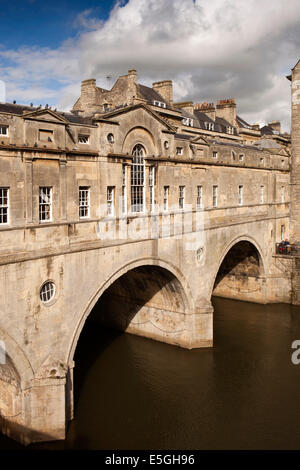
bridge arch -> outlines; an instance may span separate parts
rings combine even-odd
[[[216,295],[243,300],[250,300],[254,301],[256,296],[256,301],[264,302],[265,292],[264,288],[266,268],[266,264],[260,244],[254,238],[245,235],[234,238],[223,250],[218,261],[214,276],[211,283],[210,290],[211,295]]]
[[[165,281],[171,288],[173,295],[175,292],[175,301],[171,302],[170,294],[166,289],[161,293],[165,301],[164,308],[171,312],[178,313],[183,315],[188,312],[190,313],[194,311],[193,297],[189,286],[183,275],[174,265],[161,259],[147,258],[143,258],[128,263],[111,275],[99,288],[88,302],[72,335],[71,342],[69,346],[66,361],[72,368],[74,356],[79,338],[82,331],[87,320],[97,303],[110,288],[122,278],[131,273],[136,275],[139,269],[141,274],[143,269],[148,270],[148,273],[153,276],[153,282],[156,283],[156,290],[159,285],[164,288],[163,282]],[[168,308],[171,303],[177,308]]]

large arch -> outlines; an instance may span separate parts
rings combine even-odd
[[[131,154],[132,149],[135,145],[139,144],[144,146],[147,154],[156,154],[157,150],[154,137],[150,131],[146,127],[140,126],[134,126],[127,132],[124,138],[122,145],[122,152]]]
[[[88,302],[72,334],[71,340],[67,351],[66,362],[72,368],[74,363],[73,361],[76,348],[79,338],[87,319],[97,303],[102,296],[112,285],[129,272],[146,266],[153,267],[160,269],[169,274],[174,281],[177,289],[181,296],[182,300],[183,311],[180,312],[181,314],[190,313],[194,311],[193,297],[189,286],[182,273],[172,264],[161,259],[155,258],[142,258],[128,263],[111,275],[99,288]],[[167,309],[171,312],[172,312],[172,309]],[[175,316],[175,308],[173,311]]]
[[[265,276],[266,268],[264,259],[260,245],[252,237],[246,236],[239,236],[232,240],[223,250],[220,256],[210,288],[211,295],[242,300],[247,300],[261,303],[265,303]]]

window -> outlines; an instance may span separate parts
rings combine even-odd
[[[0,125],[0,136],[8,136],[8,126],[4,125]]]
[[[143,147],[139,144],[134,147],[133,152],[133,158],[131,170],[131,212],[144,212],[144,183],[145,167],[144,158],[145,152]]]
[[[155,167],[150,167],[149,170],[149,190],[150,208],[150,212],[153,212],[155,207],[155,196],[154,192],[155,178]]]
[[[239,185],[239,205],[242,205],[243,203],[243,185]]]
[[[90,188],[85,186],[80,186],[79,189],[79,218],[88,218],[90,215]]]
[[[85,135],[79,134],[78,137],[78,142],[82,144],[89,144],[90,142],[90,137],[89,135]]]
[[[115,188],[114,186],[111,186],[107,187],[107,215],[113,216],[114,214],[114,192]]]
[[[281,203],[284,203],[285,201],[285,187],[283,186],[281,186]]]
[[[212,131],[214,130],[214,123],[212,122],[205,122],[204,124],[206,129]]]
[[[163,205],[164,211],[168,211],[168,207],[169,193],[169,186],[164,186],[164,200]]]
[[[55,285],[53,282],[49,281],[46,281],[42,286],[40,290],[40,298],[43,303],[46,303],[53,299],[53,298],[55,294]]]
[[[39,132],[39,140],[43,142],[53,142],[53,131],[51,130],[40,129]]]
[[[170,142],[166,141],[164,143],[164,148],[167,149],[169,148],[169,143]]]
[[[154,105],[159,107],[166,108],[166,103],[160,101],[156,101],[156,99],[153,103]]]
[[[203,206],[203,186],[201,185],[202,186],[197,186],[197,200],[196,207],[197,209],[201,209]]]
[[[234,133],[234,127],[228,126],[227,125],[227,130],[226,128],[227,133],[233,135]]]
[[[239,157],[239,161],[243,161],[244,159],[244,154],[240,154]]]
[[[218,155],[218,152],[217,151],[213,151],[213,155],[212,153],[213,158],[217,159]]]
[[[179,209],[184,209],[184,204],[185,200],[184,202],[185,196],[185,186],[179,186]]]
[[[281,225],[281,240],[284,240],[285,238],[285,225]]]
[[[8,224],[9,220],[9,188],[0,188],[0,224]]]
[[[114,143],[114,135],[111,133],[110,132],[107,136],[107,141],[110,143]]]
[[[217,207],[218,203],[218,186],[213,186],[213,207]]]
[[[122,214],[126,214],[127,212],[127,186],[126,182],[127,176],[126,166],[124,163],[122,166]]]
[[[263,165],[264,163],[264,157],[261,157],[260,160],[260,164]]]
[[[262,184],[260,187],[260,203],[263,204],[264,202],[264,187]]]
[[[193,119],[191,118],[183,118],[182,120],[182,124],[188,126],[193,126]]]
[[[39,192],[39,218],[40,222],[48,222],[52,220],[52,187],[40,187]]]
[[[232,151],[232,157],[234,161],[236,158],[236,152]]]
[[[176,155],[183,155],[183,147],[176,147]]]

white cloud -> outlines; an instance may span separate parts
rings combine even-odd
[[[245,2],[234,0],[130,0],[125,4],[117,2],[106,23],[92,17],[91,10],[85,10],[77,19],[77,23],[82,29],[81,35],[75,40],[69,40],[56,50],[35,48],[6,51],[0,49],[0,60],[3,64],[1,76],[7,83],[7,94],[11,99],[35,101],[44,93],[45,98],[54,100],[50,104],[58,104],[64,108],[71,107],[77,98],[81,79],[96,77],[100,86],[107,86],[105,78],[108,74],[116,79],[118,75],[126,73],[128,68],[136,67],[141,81],[148,84],[156,80],[170,78],[174,80],[175,99],[212,100],[235,96],[238,106],[238,112],[251,122],[278,119],[282,120],[286,129],[289,125],[289,85],[284,76],[297,61],[300,48],[299,28],[300,24],[300,2],[296,0],[249,0]]]

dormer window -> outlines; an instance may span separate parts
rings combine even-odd
[[[8,136],[8,126],[4,125],[0,125],[0,136]]]
[[[227,133],[233,135],[234,133],[234,127],[228,126],[227,127]]]
[[[53,142],[53,132],[52,130],[40,129],[39,132],[39,140],[43,142]]]
[[[182,120],[182,124],[188,126],[193,126],[193,119],[191,118],[183,118]]]
[[[154,105],[159,107],[166,108],[166,103],[160,101],[156,101],[156,99],[153,103]]]
[[[90,142],[90,137],[89,135],[85,135],[79,134],[78,137],[78,142],[82,144],[89,144]]]
[[[204,125],[205,123],[205,128],[208,130],[213,131],[214,129],[214,123],[210,122],[205,122]]]

